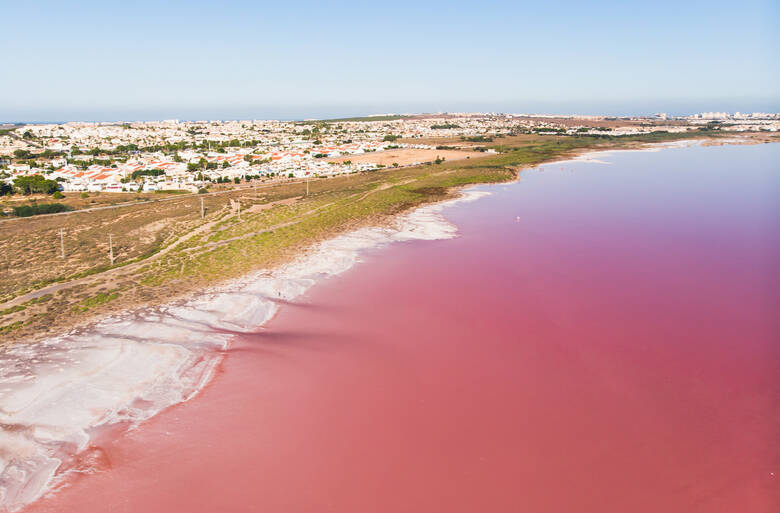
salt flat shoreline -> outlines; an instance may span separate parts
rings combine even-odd
[[[0,432],[0,506],[14,512],[38,498],[69,473],[71,456],[88,448],[94,428],[122,422],[136,425],[172,405],[190,400],[210,381],[233,335],[255,331],[273,318],[280,306],[299,297],[319,280],[345,272],[359,261],[361,252],[399,241],[447,239],[456,236],[457,228],[441,216],[441,211],[451,205],[481,198],[485,192],[465,191],[459,197],[444,202],[427,205],[397,217],[395,226],[362,228],[319,244],[297,260],[273,270],[256,273],[222,286],[203,291],[198,296],[153,309],[124,312],[39,343],[14,345],[0,355],[0,424],[14,428]]]
[[[345,272],[359,262],[361,253],[396,241],[435,240],[455,237],[458,229],[440,214],[449,206],[465,201],[474,201],[487,194],[465,187],[456,198],[422,206],[394,217],[387,225],[363,227],[314,245],[296,260],[271,270],[257,272],[216,287],[190,292],[188,296],[160,307],[135,309],[109,316],[38,343],[15,345],[0,354],[0,424],[10,427],[0,432],[0,507],[14,512],[38,498],[74,469],[69,469],[71,456],[87,448],[94,428],[121,422],[136,425],[172,405],[190,400],[209,383],[234,335],[256,331],[273,318],[280,307],[302,295],[319,280]],[[545,162],[535,167],[575,161],[598,162],[596,155],[616,151],[659,151],[664,148],[694,145],[698,141],[683,141],[629,149],[582,151],[573,159]]]

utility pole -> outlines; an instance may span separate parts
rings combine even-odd
[[[240,198],[238,201],[238,219],[240,222],[241,218],[241,207]]]
[[[61,227],[59,234],[60,234],[61,250],[61,258],[64,259],[65,259],[64,237],[63,230]]]
[[[200,198],[201,208],[201,218],[203,219],[205,215],[204,202],[204,201],[203,197]]]
[[[113,246],[112,241],[112,234],[109,234],[109,246],[110,254],[109,252],[111,266],[112,265],[114,264]]]
[[[309,192],[309,177],[307,174],[306,181],[306,195],[308,198]]]

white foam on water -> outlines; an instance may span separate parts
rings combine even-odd
[[[397,241],[449,239],[457,235],[457,228],[441,215],[442,210],[455,203],[476,200],[490,193],[470,190],[454,200],[422,207],[397,218],[393,226],[363,228],[320,243],[296,261],[276,269],[258,272],[226,285],[206,291],[197,298],[157,308],[123,313],[101,320],[89,328],[32,344],[19,344],[0,352],[0,511],[15,511],[40,497],[64,471],[68,458],[86,449],[96,428],[121,423],[134,426],[174,404],[189,400],[208,383],[233,335],[258,329],[275,315],[279,307],[278,299],[293,300],[319,280],[342,273],[359,261],[361,252]]]

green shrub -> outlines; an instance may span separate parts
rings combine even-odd
[[[16,206],[13,207],[14,215],[18,217],[28,217],[36,215],[64,212],[73,210],[72,207],[67,206],[60,203],[51,203],[49,204],[40,204]]]

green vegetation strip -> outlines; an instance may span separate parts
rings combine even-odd
[[[83,312],[93,308],[97,307],[114,300],[118,297],[118,293],[115,292],[111,293],[103,293],[101,292],[94,296],[88,298],[80,302],[74,309],[75,310]]]

